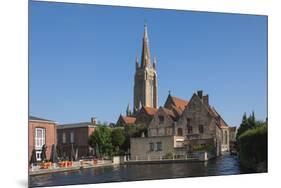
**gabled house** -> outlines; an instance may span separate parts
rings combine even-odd
[[[116,124],[114,125],[117,127],[126,127],[132,125],[134,125],[136,122],[136,118],[131,116],[126,116],[120,115]]]
[[[148,126],[151,121],[156,113],[157,113],[157,109],[156,108],[148,107],[142,107],[138,113],[137,113],[135,117],[136,119],[136,124],[142,124]]]
[[[202,91],[198,91],[197,93],[194,93],[191,99],[176,124],[176,130],[182,132],[186,137],[184,144],[189,148],[204,146],[211,144],[218,150],[216,152],[218,156],[221,151],[229,151],[228,130],[228,126],[215,109],[209,105],[209,100],[208,95],[204,96]]]
[[[131,155],[134,157],[147,153],[147,155],[162,155],[172,151],[175,154],[186,155],[190,152],[199,148],[213,148],[211,152],[215,155],[219,155],[225,151],[229,151],[229,127],[214,107],[209,106],[209,96],[207,95],[203,96],[203,90],[193,94],[189,102],[169,95],[165,103],[164,107],[160,107],[153,117],[148,127],[148,138],[131,138]],[[161,146],[165,144],[170,144],[167,146]],[[155,151],[151,148],[158,148]],[[159,152],[159,148],[161,148],[161,152]],[[145,158],[148,156],[142,156]]]
[[[157,136],[170,136],[174,135],[174,123],[176,119],[176,116],[174,112],[173,111],[163,107],[160,107],[154,116],[148,127],[148,136],[152,137]]]

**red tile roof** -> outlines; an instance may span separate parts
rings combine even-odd
[[[134,124],[136,120],[136,118],[134,117],[125,116],[121,116],[121,117],[123,120],[127,125]]]
[[[183,111],[188,104],[188,101],[186,100],[181,99],[177,97],[171,96],[172,101],[173,101],[177,108],[178,108]]]
[[[148,115],[152,116],[156,114],[157,110],[157,108],[147,107],[143,107],[143,108]]]

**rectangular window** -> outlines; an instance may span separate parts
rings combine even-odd
[[[158,116],[159,120],[159,123],[162,124],[164,123],[164,116]]]
[[[157,151],[162,151],[162,143],[161,142],[157,142]]]
[[[149,143],[150,147],[150,151],[154,151],[154,143]]]
[[[45,129],[43,128],[35,128],[35,148],[37,149],[41,149],[42,147],[45,143]]]
[[[189,126],[187,127],[188,133],[189,134],[193,133],[192,132],[192,126]]]
[[[41,161],[41,153],[43,152],[39,151],[36,151],[36,159],[37,161]]]
[[[190,118],[187,118],[187,127],[190,126]]]
[[[204,133],[204,126],[203,125],[199,125],[199,133],[202,133],[200,134]]]
[[[70,135],[70,143],[74,143],[74,132],[71,132]]]
[[[62,141],[64,145],[66,142],[66,133],[63,133],[62,136]]]

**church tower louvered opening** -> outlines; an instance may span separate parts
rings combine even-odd
[[[134,81],[134,112],[136,113],[142,106],[147,107],[157,108],[158,106],[157,82],[156,63],[156,59],[154,56],[153,63],[151,63],[151,58],[150,54],[149,41],[147,27],[145,24],[144,29],[144,34],[143,39],[141,61],[139,65],[139,61],[137,56],[136,58],[136,69]]]

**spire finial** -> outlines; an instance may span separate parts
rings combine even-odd
[[[168,90],[169,95],[171,95],[171,90]]]
[[[148,38],[148,36],[147,25],[145,21],[144,28],[144,38]]]

